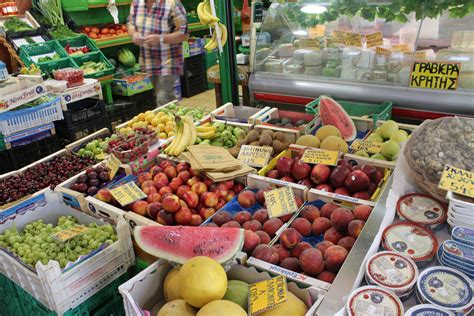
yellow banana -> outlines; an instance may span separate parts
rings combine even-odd
[[[189,146],[190,146],[194,145],[197,137],[197,131],[193,121],[190,116],[186,116],[184,119],[185,124],[187,124],[191,132],[191,136],[188,140],[186,148]]]
[[[198,127],[207,127],[211,126],[211,123],[209,122],[207,122],[203,124]]]
[[[216,31],[214,30],[211,40],[206,44],[204,48],[207,50],[211,50],[215,49],[218,45],[217,41],[216,40]]]
[[[210,131],[206,132],[200,132],[202,133],[198,132],[197,135],[198,137],[202,139],[211,139],[216,136],[216,131]]]
[[[203,4],[201,7],[201,13],[200,15],[205,25],[206,24],[210,24],[213,20],[212,14],[209,14],[209,12],[207,8],[209,5],[209,9],[210,9],[209,2],[205,1],[207,2],[203,2]]]
[[[227,29],[225,25],[221,23],[219,23],[219,26],[221,30],[221,43],[222,47],[224,47],[227,41],[228,37],[228,33]]]
[[[196,128],[198,133],[203,133],[211,131],[216,131],[217,127],[213,126],[206,126],[208,127],[203,126],[199,126]]]
[[[214,16],[212,12],[211,5],[210,1],[206,1],[206,5],[203,8],[209,16],[211,20],[211,22],[218,22],[221,20],[218,17]]]
[[[184,150],[187,145],[189,140],[192,136],[192,133],[189,125],[184,122],[183,123],[183,132],[181,138],[181,139],[177,145],[174,149],[172,154],[175,156],[179,156]]]
[[[199,20],[200,20],[201,24],[206,24],[210,22],[204,21],[202,14],[202,9],[204,5],[204,2],[200,2],[197,7],[197,11]]]
[[[178,124],[177,129],[177,131],[175,137],[171,143],[166,147],[165,152],[166,154],[170,155],[176,146],[182,136],[182,125]]]

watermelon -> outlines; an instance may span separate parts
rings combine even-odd
[[[354,123],[351,118],[341,105],[333,99],[327,96],[320,96],[319,107],[319,114],[323,125],[332,125],[339,129],[345,141],[351,141],[355,139],[357,135],[357,131]]]
[[[237,252],[241,250],[244,242],[244,230],[237,228],[205,227],[177,226],[137,226],[134,230],[134,237],[136,242],[140,248],[149,254],[159,258],[182,264],[188,260],[196,256],[206,256],[215,260],[220,263],[226,262],[234,258]]]

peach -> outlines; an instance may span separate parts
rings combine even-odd
[[[168,194],[172,194],[173,192],[171,188],[167,186],[163,186],[160,190],[159,188],[159,192],[158,192],[162,197],[163,198],[165,194],[170,193]]]
[[[199,172],[194,170],[191,166],[189,169],[188,169],[192,176],[195,177],[195,176],[199,176]]]
[[[344,247],[349,253],[352,248],[355,242],[355,240],[353,237],[348,236],[344,237],[340,240],[339,239],[338,245]]]
[[[183,196],[183,200],[185,201],[189,208],[195,208],[198,206],[199,202],[199,198],[198,194],[192,191],[186,191]]]
[[[190,167],[188,163],[184,162],[181,162],[176,165],[176,169],[178,173],[182,173],[181,172],[189,170],[189,166]]]
[[[280,236],[280,243],[288,249],[291,249],[295,248],[298,243],[301,242],[302,238],[301,234],[295,229],[293,228],[288,228],[283,231]]]
[[[158,190],[153,186],[148,186],[146,188],[145,186],[142,190],[148,197],[149,195],[158,193]]]
[[[213,191],[218,197],[219,198],[223,198],[223,199],[227,197],[228,193],[227,187],[226,186],[222,184],[218,184],[217,189],[215,192]]]
[[[101,201],[107,203],[111,203],[113,199],[113,197],[108,189],[100,189],[96,195],[95,197]]]
[[[237,194],[238,194],[245,188],[244,184],[243,184],[239,182],[235,182],[233,187],[233,191]]]
[[[260,239],[258,235],[254,232],[250,230],[245,230],[244,233],[244,244],[242,250],[249,253],[253,251],[260,243]]]
[[[178,211],[180,208],[181,207],[180,200],[176,195],[170,194],[163,199],[163,206],[164,210],[170,213],[174,213]]]
[[[232,191],[228,191],[228,193],[226,197],[225,196],[225,201],[228,202],[229,202],[234,198],[236,194]]]
[[[359,205],[354,208],[354,220],[358,220],[367,221],[372,211],[372,207],[371,206],[363,205]]]
[[[361,232],[365,224],[365,222],[361,220],[354,220],[350,222],[348,226],[348,231],[349,235],[355,239],[357,239]]]
[[[339,232],[336,228],[333,227],[329,229],[324,233],[324,240],[330,241],[336,244],[340,241],[339,240],[343,238],[344,236],[343,234]]]
[[[242,225],[242,229],[243,228],[247,230],[250,230],[255,232],[262,229],[262,225],[259,221],[255,220],[251,220],[251,221],[246,222]]]
[[[254,213],[253,218],[263,224],[267,221],[269,217],[268,216],[268,211],[265,209],[260,209]]]
[[[234,180],[227,180],[220,183],[223,184],[227,189],[228,190],[232,190],[232,189],[234,185]]]
[[[252,256],[256,258],[257,259],[264,261],[269,262],[272,260],[273,251],[271,246],[263,244],[258,244],[255,248],[252,253]],[[258,237],[255,233],[254,234]]]
[[[205,192],[205,193],[201,195],[201,202],[204,203],[205,206],[210,207],[215,207],[219,202],[219,200],[216,194],[212,192]]]
[[[297,230],[302,236],[310,236],[312,232],[312,226],[310,222],[305,218],[296,218],[291,225],[291,228],[293,228]]]
[[[143,216],[146,216],[147,212],[148,202],[144,201],[135,201],[132,206],[132,210],[133,212]]]
[[[279,257],[277,251],[272,248],[271,247],[272,251],[271,257],[269,263],[273,264],[277,264],[279,261]]]
[[[209,223],[204,224],[201,226],[206,227],[219,227],[214,223],[211,222]]]
[[[339,207],[332,212],[330,218],[335,228],[342,231],[347,230],[347,228],[349,224],[353,219],[353,215],[352,211],[346,208],[340,207]]]
[[[169,225],[174,225],[174,217],[172,213],[169,213],[164,210],[162,210],[158,213],[157,218],[157,222],[162,225],[166,225],[171,226]]]
[[[149,204],[148,205],[146,209],[147,214],[150,219],[156,220],[159,212],[162,208],[162,204],[159,202],[153,202]]]
[[[197,193],[200,197],[204,192],[207,192],[207,186],[202,182],[196,182],[191,188],[192,191]]]
[[[176,178],[177,174],[177,171],[175,167],[173,166],[169,166],[163,169],[165,170],[163,171],[168,177],[170,179]]]
[[[152,180],[152,177],[150,173],[142,173],[138,176],[137,180],[139,185],[140,184],[141,185],[144,181],[151,180]]]
[[[302,252],[307,249],[312,248],[312,246],[307,242],[301,242],[297,244],[295,248],[293,248],[290,252],[290,256],[292,257],[299,258]]]
[[[271,238],[266,232],[259,230],[260,231],[256,231],[256,233],[259,237],[260,239],[260,243],[265,244],[269,244],[271,240]]]
[[[163,181],[167,183],[169,183],[169,180],[166,174],[162,172],[161,172],[157,174],[153,177],[153,181]]]
[[[273,218],[271,219],[270,219],[263,224],[263,230],[269,234],[269,236],[273,237],[275,236],[277,231],[283,226],[283,222],[279,219],[277,218]]]
[[[223,199],[219,199],[217,204],[214,208],[217,210],[221,209],[227,202]]]
[[[141,185],[141,188],[142,190],[147,187],[153,187],[154,185],[154,181],[150,180],[148,180],[144,181]]]
[[[241,226],[238,222],[234,221],[231,221],[227,222],[220,227],[226,227],[241,228]]]
[[[277,179],[279,178],[279,174],[278,170],[274,169],[274,170],[269,171],[266,176],[266,177],[270,178]]]
[[[189,207],[186,202],[180,199],[179,202],[180,200],[180,207],[183,208],[188,208],[189,210]]]
[[[199,215],[205,220],[206,220],[212,216],[216,213],[216,210],[213,208],[201,208],[199,212]]]
[[[178,189],[183,183],[183,181],[179,178],[173,178],[170,183],[169,186],[173,191],[174,192],[176,193]]]
[[[299,217],[305,218],[311,223],[313,223],[315,219],[320,217],[320,213],[318,208],[316,206],[310,205],[306,205],[301,211]]]
[[[149,173],[152,177],[152,178],[159,173],[163,171],[164,170],[160,167],[158,166],[154,166],[150,169]]]
[[[189,209],[185,208],[181,208],[179,211],[174,214],[174,219],[177,225],[188,225],[191,223],[192,219],[192,215],[193,215]]]
[[[182,199],[184,198],[184,194],[189,191],[190,191],[190,187],[186,185],[181,185],[176,192],[177,196]]]
[[[270,187],[266,187],[268,188],[259,189],[256,194],[256,198],[257,202],[261,205],[264,205],[265,203],[264,192],[270,191],[273,189]]]
[[[212,221],[217,224],[215,225],[221,226],[228,222],[232,220],[232,218],[230,214],[226,211],[220,211],[215,214],[215,216],[213,216]],[[240,225],[239,226],[240,228]]]
[[[255,193],[249,190],[243,190],[238,196],[238,203],[244,208],[249,208],[253,206],[256,202],[256,197]]]
[[[325,205],[321,207],[320,212],[320,216],[325,217],[329,219],[331,214],[335,209],[339,207],[339,206],[333,203],[326,203]]]
[[[164,187],[167,187],[169,183],[166,179],[166,181],[164,180],[154,180],[153,183],[154,187],[158,190],[159,190]]]
[[[344,247],[338,246],[333,246],[329,248],[328,248],[324,254],[324,258],[326,262],[326,266],[329,271],[336,273],[338,272],[345,260],[347,256],[348,252]]]
[[[149,195],[148,194],[147,201],[148,203],[159,202],[161,202],[161,198],[162,198],[160,194],[158,193],[153,193]]]
[[[295,214],[289,214],[285,215],[278,218],[284,223],[287,223],[293,216]]]
[[[319,250],[324,254],[327,249],[335,245],[335,244],[330,241],[322,241],[318,243],[315,248]]]
[[[293,257],[289,257],[281,261],[280,266],[285,269],[298,273],[302,271],[301,268],[300,263],[298,259]]]
[[[252,215],[247,211],[241,211],[234,215],[234,221],[236,221],[241,225],[242,225],[246,222],[252,220]]]
[[[320,218],[316,218],[312,224],[312,231],[313,235],[319,236],[319,235],[323,234],[334,225],[332,223],[328,218],[324,217],[318,217]]]
[[[201,216],[197,214],[193,214],[192,217],[190,224],[192,226],[198,226],[202,224],[203,220]]]
[[[326,270],[324,270],[316,276],[316,278],[322,281],[329,283],[333,283],[334,280],[336,276],[333,272]]]
[[[299,259],[302,270],[308,275],[313,276],[317,275],[325,269],[325,264],[322,253],[318,249],[312,248],[310,249],[306,249],[301,255]]]
[[[290,256],[290,252],[284,246],[280,244],[276,244],[272,246],[272,249],[278,254],[279,258],[279,262],[283,261],[284,259],[289,257]]]

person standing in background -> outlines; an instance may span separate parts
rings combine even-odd
[[[155,90],[157,106],[163,105],[175,99],[173,88],[176,80],[182,75],[184,61],[182,51],[182,42],[188,39],[186,12],[180,0],[133,0],[130,10],[130,15],[128,21],[128,31],[134,43],[140,47],[140,55],[139,62],[143,70],[150,76]]]

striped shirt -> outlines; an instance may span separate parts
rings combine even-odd
[[[151,34],[169,34],[178,31],[183,34],[187,34],[187,27],[186,12],[180,0],[155,0],[151,9],[147,11],[146,0],[133,0],[130,10],[130,15],[128,21],[128,26],[144,37]],[[182,44],[168,44],[164,43],[154,47],[144,46],[140,47],[140,63],[142,70],[147,72],[149,76],[172,75],[181,75],[183,71],[183,63]]]

